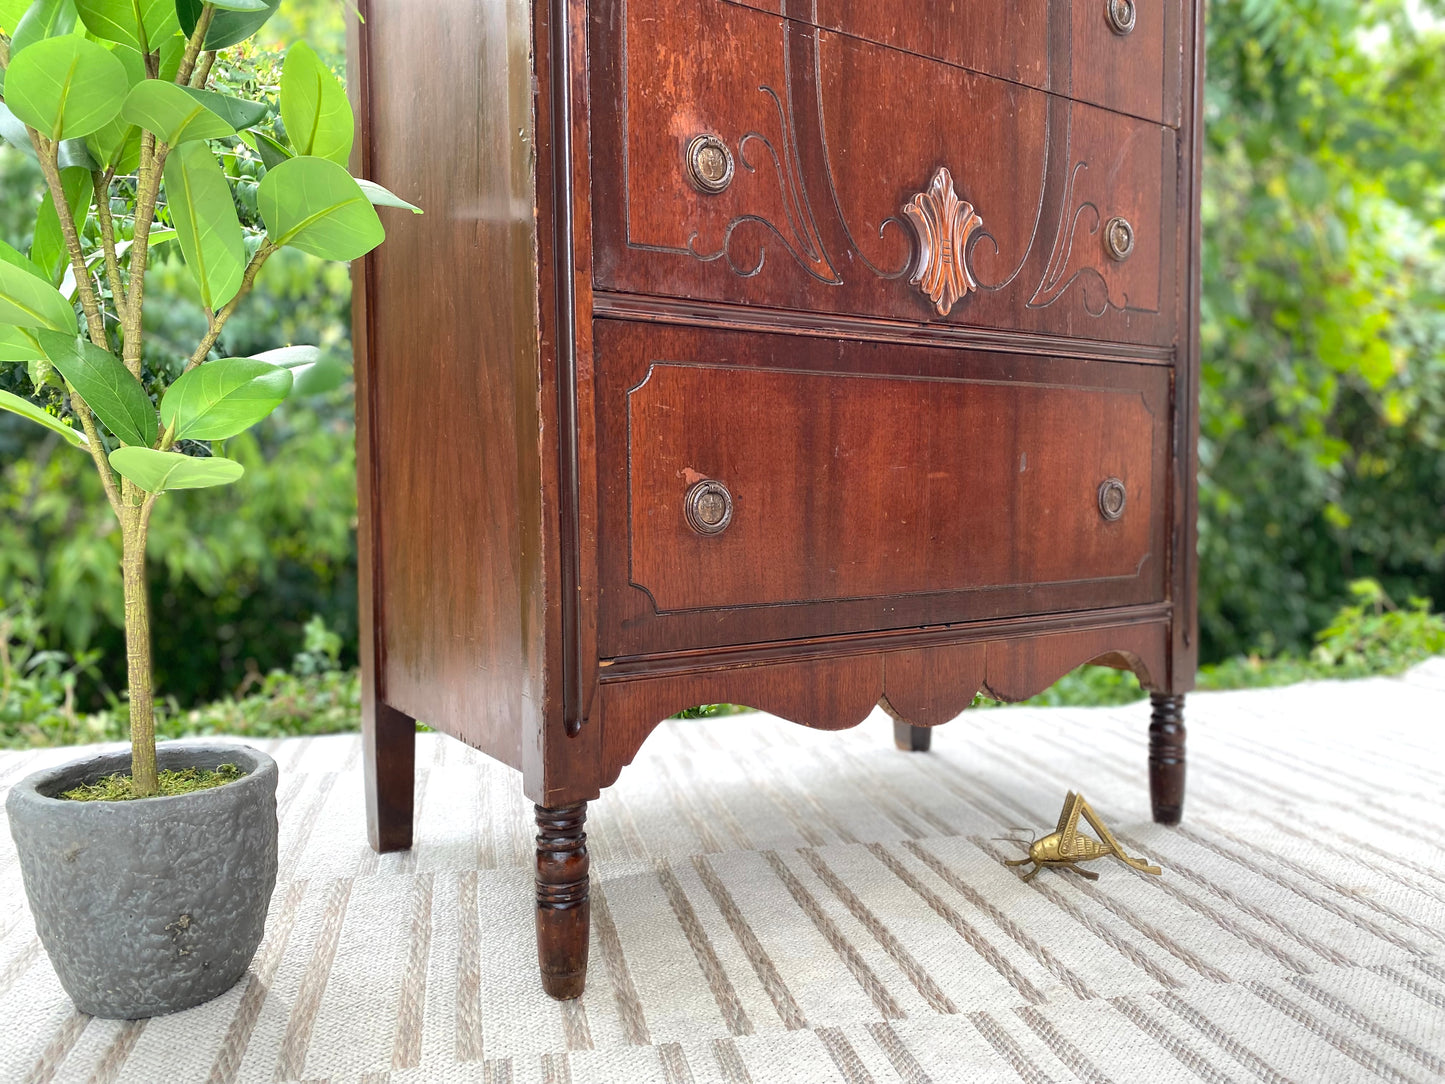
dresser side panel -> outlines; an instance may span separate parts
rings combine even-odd
[[[359,415],[366,564],[362,584],[371,590],[378,692],[385,703],[520,768],[525,734],[535,731],[545,710],[547,575],[542,536],[545,519],[540,409],[532,6],[525,0],[478,5],[468,0],[437,0],[422,19],[406,0],[368,0],[365,13],[365,85],[352,90],[362,101],[369,177],[424,209],[420,217],[384,211],[389,239],[367,259],[359,291],[365,311],[364,341],[358,338]]]

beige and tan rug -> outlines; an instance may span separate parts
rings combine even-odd
[[[282,767],[280,881],[253,973],[228,995],[184,1014],[131,1024],[93,1019],[72,1012],[34,935],[7,830],[0,833],[0,1077],[7,1082],[291,1082],[745,1082],[1089,1082],[1428,1082],[1445,1078],[1445,659],[1398,679],[1190,697],[1191,761],[1185,827],[1173,831],[1150,824],[1144,771],[1147,708],[977,711],[937,732],[931,755],[897,753],[881,713],[849,733],[817,733],[762,715],[665,724],[589,816],[594,882],[592,962],[586,998],[564,1006],[541,994],[533,960],[530,811],[514,774],[439,736],[420,738],[419,844],[412,852],[377,858],[365,847],[358,740],[347,736],[270,743]],[[1079,788],[1125,843],[1166,867],[1161,879],[1107,861],[1096,884],[1048,870],[1028,885],[1000,862],[1020,849],[994,838],[1052,826],[1066,788]],[[0,786],[71,753],[0,754]]]

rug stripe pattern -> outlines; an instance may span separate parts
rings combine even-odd
[[[594,888],[590,986],[580,1001],[559,1005],[543,996],[535,974],[531,882],[533,824],[516,775],[448,738],[420,735],[416,848],[377,856],[365,844],[359,741],[353,735],[261,742],[282,764],[280,876],[264,940],[247,977],[225,996],[184,1014],[133,1023],[89,1018],[70,1007],[34,934],[7,830],[0,838],[0,1078],[27,1084],[419,1084],[425,1082],[696,1084],[947,1084],[1381,1081],[1414,1084],[1445,1079],[1445,732],[1445,659],[1398,678],[1189,697],[1189,796],[1184,827],[1169,830],[1149,822],[1144,757],[1147,707],[975,711],[939,730],[929,754],[897,753],[881,712],[853,731],[821,734],[763,715],[665,723],[587,817]],[[1020,854],[1028,832],[1050,830],[1065,789],[1082,790],[1127,847],[1164,865],[1160,879],[1106,861],[1097,884],[1048,870],[1027,885],[1002,861]],[[74,751],[0,753],[0,788]]]

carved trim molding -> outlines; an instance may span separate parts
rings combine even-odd
[[[917,194],[903,207],[903,214],[915,230],[918,246],[914,269],[910,279],[932,303],[940,316],[947,316],[955,304],[968,293],[977,290],[978,285],[967,265],[967,245],[972,234],[982,226],[982,220],[971,204],[957,196],[951,174],[946,167],[939,167],[926,191]]]

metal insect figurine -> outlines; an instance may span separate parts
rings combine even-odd
[[[1142,860],[1128,856],[1082,795],[1069,791],[1066,797],[1056,830],[1052,833],[1031,843],[1027,857],[1005,861],[1006,866],[1020,866],[1032,861],[1034,868],[1022,877],[1026,883],[1045,867],[1067,868],[1090,880],[1098,880],[1098,874],[1078,867],[1078,863],[1113,855],[1134,869],[1160,876],[1161,869]],[[1081,814],[1099,836],[1099,841],[1078,833],[1078,822]]]

